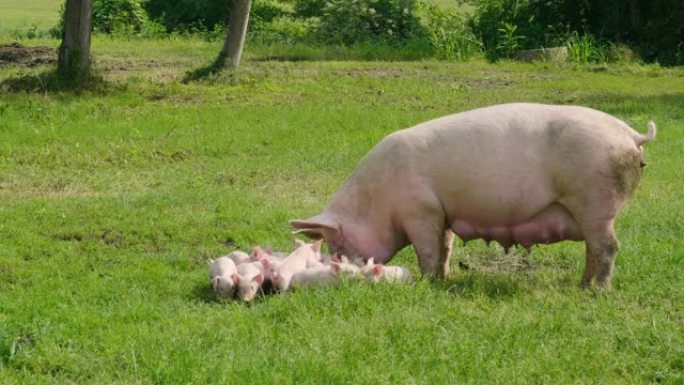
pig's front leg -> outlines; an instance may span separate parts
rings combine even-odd
[[[432,277],[446,278],[449,271],[449,256],[451,249],[451,244],[454,236],[452,232],[444,229],[444,220],[431,220],[428,216],[410,221],[404,226],[407,236],[414,247],[422,274]]]
[[[455,235],[451,229],[446,229],[444,232],[444,236],[443,240],[444,246],[444,252],[440,255],[440,259],[438,268],[440,269],[438,272],[440,277],[444,279],[448,277],[450,270],[449,271],[450,254],[451,256],[453,242]]]

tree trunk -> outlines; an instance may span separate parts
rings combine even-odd
[[[249,15],[251,4],[251,0],[232,0],[228,29],[223,47],[217,60],[217,64],[222,67],[228,68],[234,70],[238,68],[240,61],[244,45],[248,23]]]
[[[632,30],[638,30],[642,25],[642,18],[641,9],[638,0],[629,0],[630,19]]]
[[[90,41],[91,31],[92,7],[92,0],[66,0],[62,42],[59,50],[58,71],[72,78],[76,78],[87,74],[89,67]]]

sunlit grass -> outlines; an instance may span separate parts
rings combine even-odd
[[[570,65],[467,62],[270,61],[255,47],[249,48],[238,80],[220,76],[183,85],[185,73],[211,61],[221,44],[192,39],[130,40],[95,37],[93,44],[95,68],[107,83],[100,89],[78,93],[39,87],[33,92],[0,93],[0,383],[176,383],[219,384],[420,383],[550,383],[682,383],[684,377],[683,246],[684,71],[656,66],[575,67]],[[475,242],[455,249],[450,280],[401,287],[355,283],[264,298],[249,306],[214,301],[206,277],[206,260],[235,248],[248,249],[257,243],[287,250],[293,241],[286,221],[319,212],[369,148],[388,133],[440,115],[510,100],[588,105],[616,115],[643,132],[650,118],[660,127],[656,141],[646,146],[647,169],[638,191],[616,224],[621,246],[612,293],[579,290],[577,286],[583,267],[583,246],[574,242],[536,248],[529,256],[520,250],[505,258],[501,249]],[[0,81],[22,75],[35,76],[45,69],[1,66]],[[418,270],[413,250],[405,249],[393,261]],[[471,267],[460,271],[459,260]]]

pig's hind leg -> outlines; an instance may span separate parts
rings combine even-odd
[[[586,239],[587,255],[587,263],[584,276],[582,280],[582,284],[585,288],[591,285],[591,272],[597,285],[604,288],[610,288],[615,261],[619,246],[613,227],[613,222],[606,223],[587,231]]]
[[[624,200],[620,200],[618,196],[608,196],[604,195],[598,199],[590,199],[584,200],[583,204],[569,204],[569,208],[578,222],[586,245],[586,262],[585,271],[581,283],[582,287],[590,287],[594,281],[600,287],[610,288],[616,257],[619,247],[614,228],[614,220],[617,214],[624,204]]]

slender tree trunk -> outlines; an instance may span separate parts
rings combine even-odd
[[[223,67],[234,70],[238,68],[240,61],[244,45],[248,23],[249,15],[251,4],[251,0],[232,0],[228,29],[223,47],[220,53],[216,63],[218,67]]]
[[[58,71],[72,78],[79,77],[86,74],[89,68],[90,45],[91,29],[92,7],[92,0],[66,0],[62,41],[59,51]]]
[[[634,31],[642,26],[642,15],[640,6],[638,0],[630,0],[629,2],[630,18],[631,26]]]

